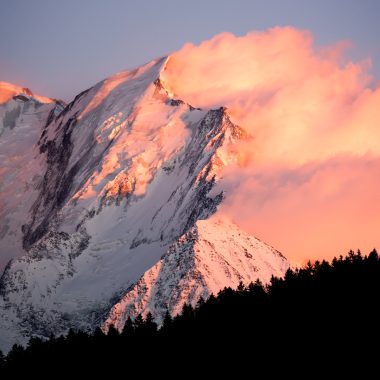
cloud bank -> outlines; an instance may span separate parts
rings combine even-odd
[[[220,212],[226,214],[241,226],[279,248],[294,262],[301,263],[308,259],[326,258],[345,253],[349,248],[367,250],[376,246],[380,249],[380,194],[379,190],[380,172],[380,88],[373,82],[369,72],[371,64],[369,58],[357,63],[345,59],[345,51],[350,44],[346,40],[327,47],[314,47],[312,33],[287,27],[270,29],[263,32],[252,32],[240,38],[226,32],[196,46],[188,44],[171,56],[162,77],[165,86],[176,96],[199,108],[227,106],[233,121],[245,129],[251,137],[239,144],[239,164],[224,170],[219,186],[227,191],[227,199]]]

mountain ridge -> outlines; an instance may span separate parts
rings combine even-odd
[[[111,324],[121,332],[128,317],[134,318],[141,314],[144,318],[151,312],[159,326],[163,321],[167,311],[173,316],[180,314],[185,303],[194,307],[200,298],[208,299],[211,294],[217,295],[219,291],[225,287],[235,288],[241,283],[247,285],[259,278],[265,283],[269,283],[271,276],[281,276],[288,267],[286,260],[278,251],[257,239],[245,233],[225,218],[214,218],[199,220],[183,235],[176,240],[158,262],[143,275],[136,283],[133,288],[126,292],[119,302],[114,305],[110,311],[107,319],[102,326],[106,332]]]

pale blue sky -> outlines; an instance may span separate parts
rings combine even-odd
[[[373,74],[380,80],[380,1],[376,0],[246,0],[155,0],[103,0],[0,0],[0,79],[28,87],[43,95],[70,100],[75,94],[117,71],[133,67],[178,49],[186,42],[198,43],[222,31],[228,31],[240,36],[251,30],[260,30],[279,25],[289,25],[313,31],[317,44],[327,44],[344,39],[350,39],[355,46],[350,53],[355,59],[373,57]]]

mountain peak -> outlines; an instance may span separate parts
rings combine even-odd
[[[55,101],[53,99],[37,95],[36,95],[28,88],[18,86],[8,82],[0,81],[0,104],[6,103],[13,98],[23,101],[27,101],[31,99],[34,99],[41,103],[51,103]]]
[[[109,326],[113,325],[121,331],[128,317],[135,318],[139,313],[145,317],[150,311],[158,323],[162,321],[167,310],[172,315],[178,315],[185,304],[195,305],[201,297],[206,300],[211,294],[215,295],[225,287],[236,288],[241,281],[246,285],[259,279],[264,283],[268,283],[272,275],[282,276],[289,266],[287,261],[278,251],[243,231],[236,225],[227,219],[219,217],[213,217],[205,220],[199,220],[184,234],[173,243],[159,261],[152,267],[137,281],[135,286],[128,290],[113,307],[103,325],[103,329],[107,331]]]

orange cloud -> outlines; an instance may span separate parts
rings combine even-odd
[[[171,56],[162,75],[162,81],[173,94],[195,106],[204,108],[227,106],[232,119],[253,137],[248,141],[243,141],[237,148],[243,166],[228,168],[223,172],[220,187],[227,189],[227,201],[221,210],[245,228],[275,245],[294,261],[299,262],[309,258],[326,257],[342,253],[351,248],[361,247],[368,249],[376,245],[380,248],[378,233],[380,209],[378,192],[380,161],[380,89],[373,84],[369,71],[371,63],[369,59],[355,63],[347,60],[343,54],[349,42],[339,42],[333,46],[315,48],[311,33],[288,27],[271,29],[264,32],[252,32],[240,38],[226,32],[196,46],[188,44]]]

